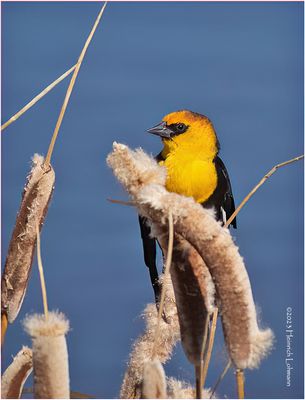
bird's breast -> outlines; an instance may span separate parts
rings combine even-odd
[[[189,157],[188,155],[173,156],[169,155],[162,164],[167,168],[167,172],[166,187],[168,191],[175,192],[179,194],[194,198],[196,202],[201,203],[207,200],[213,193],[217,185],[217,174],[215,165],[212,159],[205,159]]]

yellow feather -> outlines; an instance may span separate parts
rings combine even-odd
[[[163,119],[168,125],[175,123],[185,123],[188,127],[187,131],[170,139],[163,139],[164,147],[162,151],[162,155],[166,160],[161,162],[167,169],[167,175],[166,186],[167,190],[193,198],[200,203],[206,201],[214,191],[217,185],[217,172],[213,160],[218,151],[217,146],[217,138],[212,124],[208,118],[186,111],[182,111],[170,114]]]

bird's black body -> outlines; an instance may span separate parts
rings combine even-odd
[[[217,154],[214,160],[217,173],[217,185],[213,193],[205,202],[201,203],[204,208],[214,208],[216,219],[224,224],[228,218],[232,215],[235,210],[235,207],[230,180],[227,170],[223,162]],[[158,303],[160,291],[158,280],[158,272],[156,264],[156,239],[151,237],[150,236],[150,228],[146,218],[139,216],[139,220],[143,245],[144,257],[145,264],[149,269],[151,280],[155,294],[156,302]],[[156,156],[156,160],[159,162],[164,160],[161,153]],[[237,227],[236,218],[229,224],[235,228]]]
[[[210,208],[214,207],[216,214],[216,219],[220,221],[225,224],[227,219],[232,215],[235,210],[235,205],[230,181],[228,173],[226,168],[221,158],[217,155],[214,160],[214,163],[216,167],[217,175],[217,185],[215,190],[211,196],[201,205],[206,208]],[[229,224],[234,228],[237,228],[236,218]],[[225,220],[223,219],[225,214]]]

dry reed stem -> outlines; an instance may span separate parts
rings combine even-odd
[[[160,361],[155,359],[156,360],[146,362],[144,366],[142,386],[142,390],[141,399],[163,399],[167,398],[166,393],[166,379],[164,370]]]
[[[149,304],[146,308],[143,315],[146,323],[146,328],[144,334],[139,337],[133,345],[132,351],[130,355],[128,365],[124,377],[120,392],[120,398],[124,399],[137,398],[141,398],[141,388],[143,377],[143,370],[145,363],[151,361],[152,345],[154,342],[158,316],[157,310],[155,304]],[[166,315],[166,321],[162,318],[160,322],[159,332],[156,349],[156,358],[163,364],[170,358],[173,348],[180,337],[179,332],[179,324],[177,314],[177,310],[171,281],[168,276],[166,280],[161,276],[162,287],[165,288],[164,314]]]
[[[75,69],[76,65],[76,64],[72,67],[53,82],[49,85],[42,91],[36,96],[20,110],[15,114],[6,122],[1,126],[1,131],[2,131],[6,128],[12,123],[14,122],[20,117],[34,105],[50,91],[59,83],[64,79]]]
[[[268,353],[272,346],[273,335],[270,329],[260,330],[257,323],[256,312],[249,279],[245,266],[228,230],[223,228],[215,219],[211,211],[204,209],[191,198],[187,198],[174,193],[167,192],[164,186],[166,171],[141,150],[133,151],[129,150],[127,146],[114,143],[114,150],[108,157],[108,162],[117,177],[135,201],[140,214],[159,224],[165,225],[166,216],[171,208],[174,218],[175,230],[193,246],[201,256],[208,267],[215,284],[216,290],[221,306],[221,314],[226,344],[230,357],[237,368],[257,368],[260,362]]]
[[[37,220],[36,221],[36,225],[37,245],[37,257],[39,273],[40,277],[41,289],[42,291],[43,305],[45,317],[47,320],[48,316],[48,309],[47,294],[45,281],[43,267],[41,255],[41,250],[40,237],[39,228]]]
[[[215,307],[214,311],[213,312],[211,328],[209,334],[209,339],[208,346],[205,359],[204,360],[202,375],[202,386],[204,387],[208,370],[209,365],[213,348],[216,330],[218,313],[218,307]]]
[[[2,314],[7,314],[9,324],[13,322],[17,316],[23,301],[26,291],[31,269],[36,240],[36,220],[39,221],[39,227],[41,228],[46,215],[49,203],[54,186],[55,178],[55,173],[51,166],[48,170],[43,169],[43,157],[35,154],[33,158],[33,165],[30,173],[23,193],[22,200],[11,239],[4,269],[1,285],[2,291],[1,298]]]
[[[34,381],[34,397],[41,399],[62,398],[66,399],[70,397],[69,382],[68,355],[65,335],[69,328],[69,322],[62,313],[54,312],[50,312],[47,321],[42,313],[29,316],[24,320],[24,327],[26,331],[32,338],[33,359]]]
[[[123,205],[128,206],[134,206],[136,205],[132,202],[120,200],[107,198],[107,201],[111,202],[110,203]]]
[[[227,227],[233,220],[243,207],[259,188],[261,186],[265,183],[268,178],[272,175],[280,168],[287,165],[300,160],[304,158],[304,154],[284,162],[278,164],[273,167],[260,181],[250,192],[243,200],[230,217],[227,221],[225,225]]]
[[[24,384],[26,380],[30,374],[33,368],[32,355],[32,351],[27,347],[23,347],[14,358],[12,362],[3,374],[1,380],[1,399],[19,399],[21,395]]]
[[[236,379],[237,387],[238,399],[244,399],[245,395],[244,390],[244,374],[243,370],[239,369],[236,369]]]
[[[96,29],[103,14],[105,8],[107,4],[107,0],[101,9],[90,33],[87,39],[79,57],[75,68],[68,87],[62,107],[56,124],[46,157],[45,162],[45,167],[48,167],[50,163],[52,154],[59,130],[70,98],[75,82],[83,60],[88,47],[91,41]]]
[[[3,346],[6,333],[7,329],[8,323],[7,315],[5,313],[1,313],[1,347]]]
[[[196,398],[202,399],[202,393],[204,385],[203,384],[203,376],[204,356],[205,351],[208,332],[210,315],[208,313],[206,316],[204,330],[202,341],[202,346],[200,356],[200,363],[199,367],[195,366],[196,389]]]
[[[164,280],[167,281],[168,279],[170,269],[172,260],[173,246],[174,234],[173,219],[172,215],[171,210],[169,210],[168,217],[168,225],[169,229],[168,246],[165,265],[164,270]],[[165,287],[162,287],[161,292],[160,305],[159,305],[157,325],[156,328],[155,337],[152,350],[152,360],[156,359],[157,345],[160,328],[160,322],[162,317],[164,305],[165,295]]]
[[[210,399],[213,398],[214,395],[219,385],[228,371],[232,365],[232,364],[231,360],[229,360],[220,376],[218,378],[212,390],[211,391]]]

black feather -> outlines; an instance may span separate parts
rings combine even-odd
[[[144,260],[146,265],[149,269],[150,277],[151,281],[155,294],[155,298],[157,303],[159,302],[160,288],[158,278],[159,278],[156,263],[156,240],[150,236],[151,230],[146,217],[139,216],[139,222],[140,228],[143,247],[144,256]]]
[[[224,224],[221,208],[225,211],[227,220],[232,215],[235,210],[235,205],[230,181],[228,173],[226,168],[223,162],[217,155],[214,160],[214,163],[216,167],[217,175],[217,185],[215,190],[208,200],[202,203],[203,207],[208,208],[214,207],[216,212],[216,219],[222,221]],[[235,228],[237,227],[236,218],[230,224]]]

